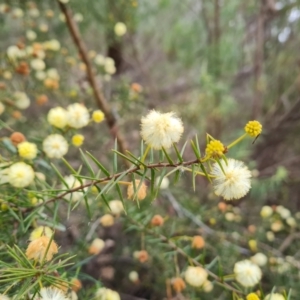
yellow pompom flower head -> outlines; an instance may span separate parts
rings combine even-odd
[[[256,293],[251,293],[246,296],[246,300],[260,300],[260,299]]]
[[[72,144],[77,147],[79,147],[83,144],[84,138],[84,136],[80,134],[77,134],[73,136],[72,139]]]
[[[95,123],[99,123],[103,121],[105,118],[105,117],[104,113],[100,110],[97,110],[93,112],[92,117],[92,118]]]
[[[221,157],[224,153],[225,152],[225,148],[223,144],[218,140],[211,140],[207,145],[205,152],[207,157],[217,158]]]
[[[228,149],[234,146],[242,140],[247,136],[253,137],[255,138],[254,142],[256,140],[261,133],[262,131],[262,127],[261,123],[255,120],[254,121],[250,121],[246,124],[244,128],[245,132],[244,134],[229,145],[227,146],[227,150]]]
[[[20,157],[27,159],[32,159],[36,158],[38,150],[36,144],[25,141],[20,143],[17,146]]]
[[[261,123],[255,120],[254,121],[250,121],[246,124],[245,129],[244,127],[246,133],[252,137],[256,137],[261,134],[262,130],[262,127]]]

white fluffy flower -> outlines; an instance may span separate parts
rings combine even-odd
[[[68,175],[70,176],[65,176],[64,179],[67,185],[68,185],[68,189],[72,189],[81,186],[81,184],[79,180],[72,175]],[[75,191],[77,192],[70,193],[64,197],[66,199],[73,202],[77,202],[82,199],[83,195],[82,191]]]
[[[52,51],[56,51],[60,50],[61,46],[59,41],[55,39],[54,39],[47,41],[43,43],[44,49]]]
[[[127,28],[125,24],[121,22],[117,22],[119,23],[116,23],[114,27],[114,31],[117,36],[122,36],[127,32]]]
[[[155,185],[158,186],[159,184],[160,183],[160,187],[158,188],[163,189],[167,189],[169,186],[169,179],[167,177],[163,177],[162,180],[161,179],[161,177],[157,177],[155,181]],[[161,181],[161,184],[160,182]]]
[[[44,61],[41,59],[38,58],[31,60],[30,64],[31,68],[37,71],[41,71],[45,69],[46,65]]]
[[[248,169],[243,162],[232,159],[228,159],[228,164],[227,166],[224,160],[219,161],[222,165],[224,172],[224,174],[218,163],[213,164],[211,175],[216,176],[213,179],[213,185],[214,191],[217,196],[222,196],[226,200],[239,199],[246,195],[249,191],[251,187],[251,183],[250,179],[251,177],[251,173]]]
[[[34,171],[31,166],[23,162],[17,162],[10,166],[8,170],[8,182],[13,186],[19,188],[25,187],[29,185],[33,182],[35,175]]]
[[[49,288],[42,288],[39,293],[40,293],[40,297],[37,297],[34,299],[39,300],[69,300],[62,291],[56,288],[52,287],[47,287]]]
[[[185,281],[190,285],[194,287],[199,287],[203,285],[206,282],[208,275],[207,271],[201,267],[197,267],[189,266],[185,272]]]
[[[46,77],[47,76],[45,72],[43,71],[37,71],[35,74],[35,78],[40,81],[43,81]]]
[[[27,30],[26,32],[26,36],[28,40],[32,41],[36,39],[37,37],[37,36],[36,32],[35,32],[31,30]]]
[[[113,200],[109,202],[109,206],[112,214],[115,215],[120,215],[123,211],[124,213],[124,207],[122,201],[118,200]]]
[[[104,60],[104,66],[105,72],[111,75],[113,75],[116,71],[115,63],[113,59],[109,57],[106,57]]]
[[[105,57],[103,55],[99,54],[97,54],[94,59],[95,64],[98,65],[103,66],[105,63]]]
[[[60,78],[60,76],[57,70],[58,69],[52,68],[51,68],[47,70],[47,77],[55,80],[59,80]]]
[[[290,217],[291,215],[291,214],[290,210],[281,205],[280,205],[276,207],[276,212],[280,215],[282,219],[286,219]]]
[[[245,287],[251,287],[255,285],[261,280],[262,274],[261,270],[257,265],[253,263],[249,260],[245,260],[235,263],[234,268],[234,274],[236,275],[236,279],[239,283]]]
[[[274,294],[269,294],[263,299],[266,300],[285,300],[285,297],[282,295],[278,293],[272,293]]]
[[[58,128],[63,128],[67,125],[68,121],[68,114],[66,110],[64,108],[60,107],[56,107],[51,109],[50,109],[49,113],[48,111],[47,119],[49,123],[50,124]]]
[[[21,51],[17,46],[13,45],[8,47],[6,52],[9,59],[14,60],[20,57],[21,56],[20,53]]]
[[[267,256],[265,254],[261,253],[256,253],[255,255],[250,258],[252,262],[261,267],[265,265],[266,265],[266,264],[268,260]]]
[[[272,207],[265,205],[267,206],[263,206],[260,212],[261,217],[266,218],[270,217],[273,213],[273,211]]]
[[[0,294],[0,300],[9,300],[11,299],[7,296],[3,294]]]
[[[43,150],[49,158],[62,158],[68,151],[68,144],[66,140],[62,135],[58,134],[52,134],[45,138],[43,142]]]
[[[110,289],[106,288],[99,288],[96,293],[95,298],[97,300],[121,300],[120,295],[116,292]]]
[[[181,119],[180,119],[174,115],[176,114],[172,112],[163,114],[154,110],[152,110],[146,117],[142,117],[141,122],[141,135],[146,144],[153,148],[157,150],[170,148],[172,144],[178,142],[184,130]]]
[[[87,109],[85,106],[78,103],[73,103],[75,104],[72,104],[67,107],[68,115],[68,124],[70,127],[77,128],[81,128],[87,125],[88,125],[90,117]]]
[[[15,100],[15,105],[20,109],[25,109],[29,107],[30,105],[30,101],[29,97],[25,93],[18,91],[17,92],[13,92],[15,93],[13,94],[16,101]]]

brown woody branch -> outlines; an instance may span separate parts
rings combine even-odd
[[[126,153],[127,146],[124,138],[117,128],[117,122],[108,104],[106,99],[103,94],[96,81],[95,74],[93,70],[92,65],[88,56],[86,46],[81,36],[77,25],[72,16],[72,12],[66,5],[62,3],[58,0],[59,6],[66,19],[66,21],[70,34],[83,62],[85,63],[86,67],[87,78],[92,88],[94,95],[95,100],[98,108],[102,110],[105,116],[107,124],[110,130],[111,135],[117,140],[120,152],[124,154]],[[124,160],[128,167],[129,166],[128,161]]]

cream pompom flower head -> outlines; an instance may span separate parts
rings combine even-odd
[[[19,188],[27,187],[29,185],[33,182],[35,175],[34,171],[31,166],[23,162],[19,162],[12,164],[8,169],[8,174],[7,172],[8,178],[8,182],[13,186]]]
[[[62,135],[58,134],[52,134],[50,135],[44,139],[43,144],[43,150],[49,158],[62,158],[68,151],[68,143],[64,137]]]
[[[250,287],[254,286],[259,283],[262,277],[262,272],[260,268],[249,260],[244,260],[236,263],[235,262],[234,269],[234,273],[236,277],[236,279],[242,286],[246,287]]]
[[[75,104],[72,104],[67,107],[68,119],[68,124],[69,126],[77,129],[80,128],[84,127],[89,124],[90,117],[89,113],[87,109],[84,105],[77,103],[73,103]]]
[[[48,288],[43,287],[40,291],[39,293],[41,297],[40,299],[39,297],[36,299],[44,300],[69,300],[69,298],[65,295],[63,291],[57,288],[53,287],[46,287]],[[37,298],[33,298],[35,299]]]
[[[251,173],[248,169],[243,162],[233,159],[228,159],[227,163],[223,160],[218,161],[221,164],[215,163],[212,167],[211,175],[214,175],[213,182],[213,187],[214,191],[217,196],[222,196],[226,200],[240,199],[248,193],[251,187],[251,183],[250,179],[251,177]]]
[[[201,267],[197,267],[189,266],[186,271],[185,274],[185,281],[190,285],[194,287],[199,287],[203,285],[206,282],[208,275],[207,271],[203,268]]]
[[[141,119],[141,135],[146,144],[152,148],[158,150],[170,148],[173,144],[178,142],[184,130],[184,128],[181,119],[176,116],[174,112],[162,113],[152,110],[149,114]]]

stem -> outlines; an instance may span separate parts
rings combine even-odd
[[[246,133],[244,134],[229,145],[227,146],[227,150],[228,149],[234,146],[242,140],[249,134]]]
[[[66,23],[69,30],[70,34],[83,62],[85,63],[86,67],[87,78],[93,91],[95,100],[97,105],[104,113],[106,122],[110,130],[112,136],[117,139],[118,144],[121,153],[126,154],[127,145],[124,137],[122,136],[117,127],[117,122],[107,101],[97,83],[93,69],[87,52],[87,48],[82,38],[78,27],[72,16],[71,9],[58,0],[57,1],[60,8],[66,19]],[[125,165],[130,166],[129,162],[125,159]]]
[[[150,149],[151,149],[150,145],[148,145],[145,151],[141,160],[141,161],[143,164],[145,160]]]
[[[206,176],[203,172],[195,171],[194,172],[195,174],[200,175],[206,177]],[[182,169],[190,172],[192,172],[194,171],[190,169],[185,167],[182,167]],[[217,177],[209,174],[207,175],[211,178],[214,178]]]

